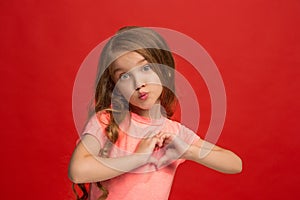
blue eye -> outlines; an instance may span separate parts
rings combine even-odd
[[[125,74],[121,74],[120,77],[121,80],[125,80],[130,78],[130,75],[127,73],[123,73]]]
[[[142,71],[147,71],[151,70],[151,66],[147,64],[148,65],[144,65],[142,68]]]

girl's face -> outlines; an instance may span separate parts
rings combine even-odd
[[[136,52],[130,52],[123,55],[116,60],[114,62],[112,66],[112,76],[117,88],[121,93],[140,115],[147,116],[150,109],[156,104],[160,103],[159,99],[163,89],[161,82],[157,74],[153,70],[151,65],[146,61],[144,57]]]

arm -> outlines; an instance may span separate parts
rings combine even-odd
[[[242,170],[242,161],[237,155],[230,151],[217,146],[205,141],[201,139],[200,138],[197,142],[190,146],[187,150],[183,155],[183,159],[191,160],[201,164],[218,171],[224,173],[232,174],[236,173],[240,173]]]
[[[71,158],[69,166],[69,178],[75,183],[79,183],[96,182],[105,180],[110,179],[117,176],[135,169],[149,162],[150,157],[153,150],[157,142],[156,137],[145,139],[141,141],[137,149],[135,154],[130,155],[116,158],[107,158],[99,157],[98,154],[101,148],[99,143],[94,136],[87,134],[83,138],[78,144],[75,149]]]
[[[242,168],[242,161],[237,155],[230,151],[217,146],[201,139],[199,139],[193,144],[189,145],[176,135],[171,133],[162,133],[160,136],[167,148],[165,156],[159,161],[159,166],[166,164],[171,160],[182,158],[187,160],[191,160],[220,172],[232,174],[241,172]]]

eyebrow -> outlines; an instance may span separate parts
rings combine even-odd
[[[117,68],[113,70],[112,74],[115,75],[116,73],[117,72],[123,70],[121,68]],[[137,65],[147,60],[144,58],[143,58],[137,62],[136,63],[135,65]]]

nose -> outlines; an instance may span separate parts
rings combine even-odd
[[[136,87],[136,91],[138,91],[143,87],[145,87],[145,84],[142,84]]]
[[[143,76],[134,76],[135,86],[135,88],[137,91],[141,89],[141,88],[146,86],[146,84],[142,77]]]

